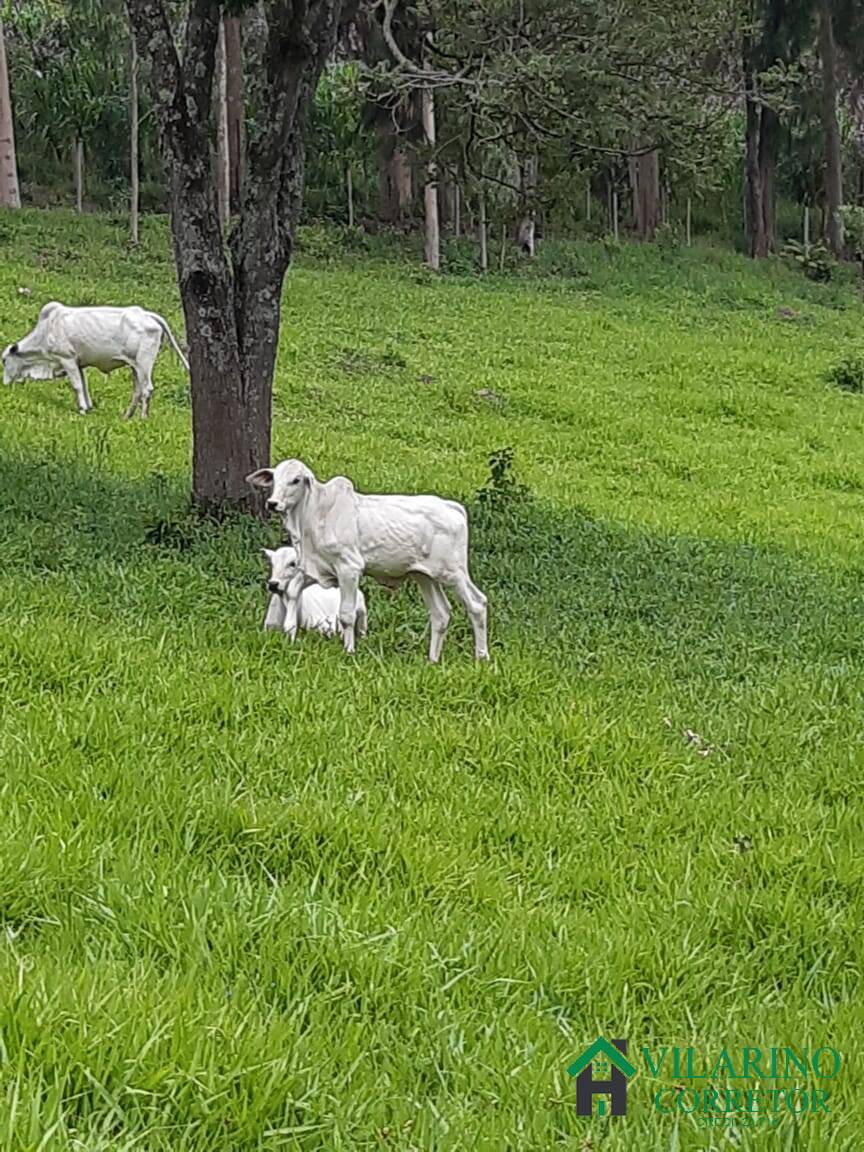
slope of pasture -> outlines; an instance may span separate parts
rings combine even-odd
[[[473,577],[489,596],[493,661],[478,668],[458,606],[439,669],[425,665],[424,613],[413,588],[394,598],[369,588],[371,632],[353,661],[318,636],[292,647],[258,629],[266,602],[260,546],[278,539],[277,525],[197,525],[185,511],[190,417],[187,380],[168,349],[159,360],[150,422],[121,422],[130,381],[90,374],[95,413],[82,419],[64,382],[32,382],[0,392],[0,1148],[13,1150],[491,1149],[860,1148],[863,1139],[862,806],[864,399],[831,388],[824,375],[844,355],[864,353],[863,311],[850,286],[814,286],[777,265],[761,269],[713,249],[673,252],[580,246],[561,251],[567,275],[432,279],[409,263],[376,256],[300,260],[287,281],[275,400],[274,455],[300,455],[322,475],[345,471],[362,490],[437,491],[470,503]],[[827,1115],[783,1120],[781,1131],[698,1128],[696,1117],[655,1116],[645,1078],[632,1083],[626,1120],[579,1120],[565,1067],[600,1032],[642,1045],[837,1047],[844,1056]],[[147,220],[142,249],[128,252],[121,222],[27,213],[0,219],[2,343],[24,334],[44,301],[145,303],[183,332],[164,223]],[[477,502],[491,452],[506,446],[527,498]]]

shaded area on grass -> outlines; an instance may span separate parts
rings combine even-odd
[[[643,647],[684,675],[689,664],[700,664],[700,675],[713,666],[718,676],[775,660],[795,659],[830,664],[864,656],[864,578],[855,570],[824,570],[776,549],[700,539],[661,536],[599,519],[581,508],[560,509],[530,499],[498,510],[470,501],[472,571],[489,598],[494,647],[516,640],[525,647],[552,650],[577,666],[607,648]],[[0,462],[0,542],[6,579],[18,572],[43,590],[47,607],[68,580],[83,603],[110,615],[119,605],[146,621],[149,596],[161,616],[171,589],[180,594],[178,628],[200,615],[242,626],[250,591],[258,588],[263,605],[263,569],[258,549],[280,538],[279,524],[262,525],[239,515],[222,524],[197,520],[183,494],[184,480],[155,473],[143,479],[123,479],[100,469],[97,448],[76,460],[57,457],[32,460],[7,447]],[[389,642],[409,651],[418,640],[393,635],[406,611],[404,596],[392,600],[369,581]],[[449,657],[468,635],[467,624],[455,599]],[[425,615],[414,595],[408,619],[422,628]]]

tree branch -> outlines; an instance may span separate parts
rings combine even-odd
[[[404,76],[413,81],[416,86],[431,87],[445,87],[474,82],[469,76],[470,62],[456,74],[428,67],[422,67],[408,58],[400,48],[394,36],[392,27],[394,14],[400,0],[376,0],[372,6],[373,10],[382,8],[382,32],[388,48]]]

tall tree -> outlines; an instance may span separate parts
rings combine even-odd
[[[411,212],[414,191],[412,161],[408,145],[420,136],[422,113],[419,87],[392,91],[385,84],[382,90],[370,91],[365,120],[374,126],[378,175],[378,217],[386,223],[403,223]],[[388,35],[403,54],[419,59],[422,37],[416,7],[400,3],[390,3],[385,10],[379,4],[360,14],[360,32],[362,43],[362,59],[369,69],[385,65],[392,57],[382,28],[386,18]]]
[[[133,35],[131,41],[130,82],[130,224],[131,240],[134,246],[139,243],[139,204],[140,196],[139,173],[139,69],[137,47]]]
[[[406,143],[412,120],[412,94],[406,94],[390,104],[375,104],[374,109],[379,180],[379,217],[387,223],[402,223],[410,213],[413,196],[413,182],[411,162]]]
[[[18,179],[13,115],[12,111],[3,26],[0,21],[0,207],[17,208],[21,207]]]
[[[745,230],[748,238],[750,255],[755,258],[765,257],[768,253],[768,238],[765,231],[765,219],[763,207],[762,174],[759,163],[760,135],[762,107],[758,90],[758,46],[754,44],[752,37],[748,34],[744,38],[742,45],[745,111]]]
[[[833,24],[831,0],[819,0],[819,48],[822,72],[822,118],[824,142],[824,193],[825,197],[824,226],[825,240],[832,253],[838,257],[843,252],[843,224],[841,212],[843,197],[842,160],[837,101],[837,54]]]
[[[210,134],[213,74],[222,6],[209,0],[186,0],[182,54],[178,50],[166,0],[126,0],[141,57],[150,63],[151,88],[170,185],[171,226],[180,292],[184,310],[192,380],[193,494],[200,509],[213,513],[233,503],[257,507],[249,498],[245,475],[269,463],[273,374],[279,333],[282,284],[291,259],[303,185],[303,124],[322,69],[335,44],[342,0],[263,0],[246,12],[245,56],[254,118],[247,121],[247,150],[242,208],[230,236],[230,257],[226,255],[217,213]]]
[[[440,236],[438,194],[438,171],[435,157],[436,129],[434,86],[430,83],[422,87],[422,120],[424,135],[424,142],[427,153],[424,192],[425,240],[425,262],[432,269],[437,271],[440,267]],[[431,32],[427,42],[431,44]]]
[[[633,224],[636,236],[642,240],[652,240],[661,219],[660,170],[659,150],[637,140],[629,159],[628,165],[633,206]]]

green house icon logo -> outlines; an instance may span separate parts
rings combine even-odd
[[[577,1115],[589,1117],[593,1115],[593,1096],[610,1096],[612,1115],[625,1115],[627,1107],[627,1080],[635,1074],[636,1069],[627,1059],[627,1041],[619,1039],[609,1041],[599,1036],[568,1068],[568,1074],[576,1080]],[[606,1115],[606,1100],[601,1098],[598,1102],[598,1116]]]

